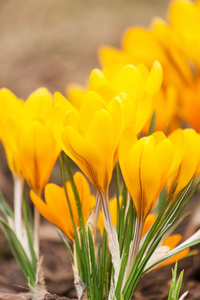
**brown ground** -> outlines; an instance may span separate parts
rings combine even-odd
[[[85,83],[91,69],[98,66],[97,55],[97,48],[104,43],[114,46],[119,46],[122,33],[128,26],[139,25],[148,26],[154,16],[164,16],[168,1],[164,0],[141,1],[121,0],[50,0],[46,1],[36,0],[0,0],[0,87],[6,87],[10,89],[19,97],[26,99],[31,92],[41,86],[45,86],[52,92],[58,90],[64,93],[67,83],[72,82]],[[64,247],[52,231],[52,227],[48,226],[44,231],[41,244],[41,251],[44,255],[44,266],[47,288],[50,293],[65,296],[72,298],[76,296],[73,286],[73,278],[69,259]],[[26,291],[26,284],[19,269],[12,256],[2,235],[0,235],[0,293],[21,293]],[[172,266],[168,266],[151,273],[142,278],[137,287],[133,299],[142,300],[166,300],[170,284]],[[187,299],[196,300],[200,299],[200,255],[188,258],[179,263],[179,270],[185,269],[183,291],[190,290]],[[5,157],[1,147],[0,176],[0,188],[4,195],[11,203],[12,195],[12,178],[5,162]],[[52,181],[60,182],[57,168],[52,175]],[[198,197],[196,197],[190,206],[191,210],[196,209]],[[187,227],[182,227],[180,231],[184,234]],[[21,294],[12,299],[18,300]],[[3,299],[8,299],[4,294]]]

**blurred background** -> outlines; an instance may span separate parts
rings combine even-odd
[[[36,0],[0,0],[0,87],[6,87],[10,89],[20,98],[26,99],[31,92],[41,86],[45,86],[52,92],[59,90],[60,92],[65,93],[66,84],[70,82],[85,83],[86,79],[93,68],[98,66],[97,51],[98,47],[104,44],[119,47],[122,34],[127,27],[132,26],[143,26],[148,27],[153,17],[158,16],[164,17],[167,10],[168,0],[161,0],[141,1],[131,0],[50,0],[46,1]]]

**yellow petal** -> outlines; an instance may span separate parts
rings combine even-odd
[[[189,253],[190,249],[188,248],[184,250],[175,255],[169,259],[158,265],[155,269],[157,269],[163,267],[163,266],[171,264],[182,259]]]
[[[53,102],[52,96],[50,93],[46,88],[39,88],[31,94],[25,103],[23,107],[23,121],[26,125],[26,123],[31,121],[37,119],[44,122],[49,115],[51,108],[52,110]]]
[[[34,121],[29,124],[24,130],[21,134],[20,138],[19,145],[20,160],[22,168],[22,172],[30,187],[32,187],[39,195],[42,191],[42,190],[48,181],[50,174],[59,154],[60,150],[57,146],[47,123],[45,126],[38,121]]]
[[[58,104],[54,106],[51,112],[50,119],[50,121],[51,129],[55,139],[59,145],[61,149],[67,153],[69,152],[62,140],[61,136],[65,121],[67,124],[67,114],[71,114],[71,110],[73,114],[78,114],[78,112],[74,109],[73,108],[71,104],[66,101],[68,103],[65,105],[60,105]],[[66,107],[67,104],[67,109]],[[74,126],[74,121],[73,124]],[[69,103],[69,107],[68,105]]]
[[[107,106],[107,109],[112,119],[114,131],[114,140],[118,142],[117,143],[119,142],[119,137],[121,137],[123,131],[126,123],[127,121],[129,124],[129,120],[125,111],[126,105],[123,105],[124,97],[124,95],[118,95],[110,100]],[[132,118],[134,118],[134,112],[133,110],[131,117]]]
[[[165,61],[165,54],[162,48],[157,42],[151,32],[141,28],[132,28],[128,29],[124,36],[123,47],[124,51],[129,55],[131,56],[134,61],[132,63],[136,64],[141,62],[146,64],[149,67],[151,67],[154,61],[157,60],[162,64],[163,61]],[[146,48],[148,44],[148,55],[146,55]]]
[[[31,199],[36,207],[43,217],[44,217],[50,222],[59,228],[67,235],[68,235],[68,231],[66,232],[65,233],[65,229],[62,224],[60,220],[60,219],[59,215],[55,214],[56,210],[52,211],[44,201],[35,193],[31,189],[30,195]],[[52,199],[55,203],[55,201],[52,197],[51,201]],[[49,201],[50,203],[50,198]]]
[[[95,114],[93,118],[90,123],[86,136],[86,140],[95,148],[97,153],[103,158],[107,157],[112,157],[112,153],[114,152],[115,148],[113,147],[114,141],[114,131],[112,119],[108,112],[105,110],[100,110],[95,113]]]
[[[67,87],[66,93],[71,104],[78,110],[80,110],[81,104],[85,94],[87,91],[87,89],[86,88],[81,86],[77,84],[69,84]]]
[[[174,147],[174,152],[173,159],[170,170],[169,169],[169,174],[172,174],[179,166],[183,158],[184,153],[185,149],[185,139],[183,130],[179,129],[171,133],[168,137],[172,142]]]
[[[141,236],[143,237],[152,226],[154,223],[156,219],[156,215],[151,214],[149,215],[148,215],[146,219],[143,227],[142,234]]]
[[[106,109],[106,106],[103,99],[98,93],[91,91],[87,93],[86,93],[83,100],[80,110],[79,118],[80,128],[81,131],[84,136],[86,134],[92,118],[96,112],[97,111],[101,109]]]
[[[95,69],[91,72],[90,77],[90,88],[91,90],[95,90],[98,93],[103,97],[104,101],[109,102],[109,100],[115,96],[116,95],[116,91],[114,86],[111,83],[108,79],[107,76],[104,75],[105,70],[103,69],[102,71],[98,69]]]
[[[134,132],[132,128],[130,127],[128,127],[124,132],[120,141],[119,146],[119,161],[122,172],[122,174],[125,174],[126,172],[127,160],[127,156],[129,152],[132,145],[137,141],[137,137]]]
[[[82,173],[78,172],[74,175],[75,186],[76,185],[79,195],[82,207],[83,216],[84,220],[84,224],[86,224],[87,221],[90,213],[93,208],[94,208],[95,204],[96,201],[94,196],[91,196],[90,188],[88,183],[86,179]]]
[[[100,47],[99,50],[99,56],[101,64],[109,67],[112,66],[119,64],[124,65],[130,63],[130,61],[126,55],[121,51],[117,49],[109,47]]]
[[[99,188],[98,178],[102,179],[102,171],[103,165],[102,160],[96,152],[95,148],[91,145],[76,131],[71,127],[69,126],[65,128],[64,128],[62,132],[61,137],[67,151],[67,153],[70,157],[80,168],[84,173],[91,181],[94,185],[95,187]]]
[[[146,81],[145,86],[145,90],[147,91],[150,96],[154,96],[161,86],[162,81],[163,77],[162,67],[161,67],[160,63],[156,61],[155,63],[154,61],[153,67],[151,69]]]
[[[178,234],[176,234],[168,237],[163,241],[162,246],[168,246],[170,249],[170,251],[174,249],[181,240],[182,238],[182,236]],[[160,264],[159,266],[154,269],[156,269],[162,267],[166,265],[171,264],[183,258],[188,254],[189,250],[189,248],[188,248],[184,250],[175,255],[169,259]]]
[[[135,91],[137,91],[140,87],[141,89],[142,81],[142,77],[140,73],[136,67],[132,65],[127,65],[123,67],[119,69],[119,70],[116,74],[114,84],[117,88],[118,86],[118,91],[127,93],[128,94],[131,96],[134,95]]]

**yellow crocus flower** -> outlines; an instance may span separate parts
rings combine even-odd
[[[19,159],[19,150],[17,144],[18,139],[19,141],[20,120],[20,116],[23,105],[23,100],[17,98],[12,92],[5,88],[0,89],[0,137],[5,149],[9,166],[12,172],[17,173],[15,174],[20,174],[21,170],[20,165],[17,163]]]
[[[0,119],[1,139],[5,148],[9,165],[12,172],[20,175],[26,179],[30,187],[34,189],[39,194],[41,194],[44,187],[48,181],[50,174],[60,152],[60,149],[56,143],[51,131],[49,121],[49,113],[53,106],[52,97],[46,88],[40,88],[30,95],[26,102],[19,99],[7,89],[2,89],[0,92]]]
[[[152,99],[159,89],[162,81],[162,70],[160,64],[157,62],[155,62],[152,67],[150,72],[144,64],[140,64],[136,67],[132,65],[116,65],[111,67],[113,68],[94,69],[91,73],[88,87],[83,88],[80,85],[72,84],[68,86],[67,91],[69,101],[79,110],[81,106],[82,99],[83,99],[86,92],[91,91],[97,91],[107,103],[112,98],[120,93],[126,93],[132,100],[132,104],[139,111],[143,111],[143,116],[138,117],[135,121],[137,130],[140,131],[143,127],[148,119],[152,110]],[[131,115],[131,107],[127,110],[129,110]]]
[[[169,251],[172,251],[179,243],[182,239],[182,236],[178,234],[173,234],[175,235],[171,235],[164,240],[161,245],[162,246],[160,247],[165,246],[169,247]],[[181,251],[165,261],[157,266],[155,269],[157,269],[163,267],[163,266],[171,264],[182,259],[189,253],[190,249],[189,248],[185,248],[187,249]]]
[[[70,213],[65,194],[64,188],[58,186],[54,184],[46,184],[44,192],[45,203],[32,189],[30,195],[32,200],[34,204],[37,208],[40,213],[50,222],[56,226],[63,231],[68,238],[73,241],[74,239],[74,231],[71,218]],[[78,172],[74,176],[74,180],[78,191],[81,203],[84,221],[85,225],[86,223],[90,212],[93,208],[95,203],[95,197],[90,194],[90,188],[88,183],[84,176]],[[76,203],[74,195],[70,182],[66,182],[66,187],[70,203],[75,224],[76,228],[80,227],[79,226],[79,220],[77,211],[76,207]]]
[[[54,98],[55,106],[52,112],[52,130],[57,141],[61,147],[69,156],[81,169],[99,191],[104,192],[107,190],[111,179],[113,169],[117,160],[117,150],[119,141],[124,130],[127,126],[131,125],[137,134],[144,125],[150,113],[151,101],[151,96],[159,87],[162,77],[162,71],[159,64],[156,62],[150,73],[144,66],[142,67],[127,66],[119,68],[107,75],[106,71],[95,70],[91,73],[90,80],[92,90],[85,92],[79,109],[77,109],[59,93],[56,93]]]
[[[176,170],[180,163],[183,155],[184,143],[184,138],[182,133],[180,133],[175,141],[169,139],[161,132],[157,132],[150,136],[142,138],[138,141],[130,127],[125,132],[121,140],[119,148],[119,161],[123,176],[129,192],[133,201],[137,216],[142,223],[143,223],[147,216],[155,205],[160,192],[170,175]]]
[[[172,190],[177,183],[175,194],[176,195],[185,187],[196,173],[199,172],[200,164],[200,134],[196,133],[193,129],[187,129],[183,130],[179,129],[170,134],[169,137],[172,141],[176,141],[177,137],[181,134],[179,133],[182,132],[184,136],[185,143],[184,148],[183,157],[180,164],[170,177],[167,182],[167,187],[168,193],[169,195]]]
[[[125,97],[121,95],[112,99],[107,106],[100,95],[94,92],[88,92],[85,96],[80,111],[78,111],[71,107],[67,100],[65,100],[67,105],[59,104],[54,107],[52,114],[52,129],[55,137],[61,147],[65,152],[81,169],[87,176],[93,184],[98,190],[107,190],[108,186],[110,182],[115,161],[115,154],[121,133],[122,133],[124,121],[124,110],[123,101]],[[61,95],[57,93],[55,96],[55,101],[58,102]]]
[[[32,93],[24,104],[22,112],[23,117],[22,122],[23,129],[21,133],[19,144],[20,159],[20,163],[22,171],[23,176],[27,181],[30,187],[40,195],[44,187],[47,183],[49,179],[51,172],[60,152],[60,148],[56,142],[51,131],[49,118],[52,107],[53,107],[52,96],[46,89],[42,88]]]

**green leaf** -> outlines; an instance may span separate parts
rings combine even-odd
[[[172,269],[172,281],[168,297],[168,300],[178,300],[179,296],[182,283],[184,271],[181,272],[177,281],[176,282],[177,274],[177,270],[178,264],[176,261],[174,269]]]
[[[33,234],[34,233],[30,232],[29,224],[28,213],[28,204],[25,198],[24,198],[22,203],[22,207],[24,220],[26,230],[28,241],[29,248],[31,255],[32,262],[36,273],[37,263],[37,259],[33,244]]]
[[[64,165],[63,158],[61,154],[59,158],[60,160],[60,168],[62,181],[64,189],[67,202],[69,210],[72,223],[74,231],[75,243],[76,250],[76,254],[78,269],[79,274],[80,278],[84,281],[85,276],[84,275],[83,265],[84,263],[83,256],[82,258],[80,246],[79,239],[76,226],[75,225],[74,219],[71,206],[69,199],[68,194],[66,187],[66,179]]]
[[[20,242],[16,236],[15,232],[10,228],[9,224],[5,220],[0,217],[0,229],[3,233],[9,245],[10,249],[24,276],[28,284],[29,282],[34,288],[35,283],[36,269],[35,265],[31,262],[26,253],[23,247]]]
[[[120,199],[119,201],[120,195],[120,172],[119,163],[117,163],[115,168],[116,174],[116,190],[117,206],[117,232],[119,235],[120,223]]]
[[[4,215],[7,221],[9,216],[10,217],[11,217],[13,221],[14,219],[14,214],[12,210],[6,201],[1,193],[0,194],[0,210]]]
[[[122,258],[120,270],[118,279],[115,292],[115,295],[118,300],[120,300],[122,295],[121,294],[121,289],[125,272],[127,264],[129,252],[130,244],[132,239],[133,223],[134,216],[133,203],[134,202],[130,201],[129,208],[129,214],[128,212],[129,219],[127,227],[127,232],[125,241],[125,245]]]
[[[98,294],[97,278],[96,273],[96,268],[95,257],[95,253],[93,239],[90,229],[89,227],[88,229],[89,246],[90,252],[90,259],[92,270],[93,287],[94,291],[94,299],[99,299]]]

